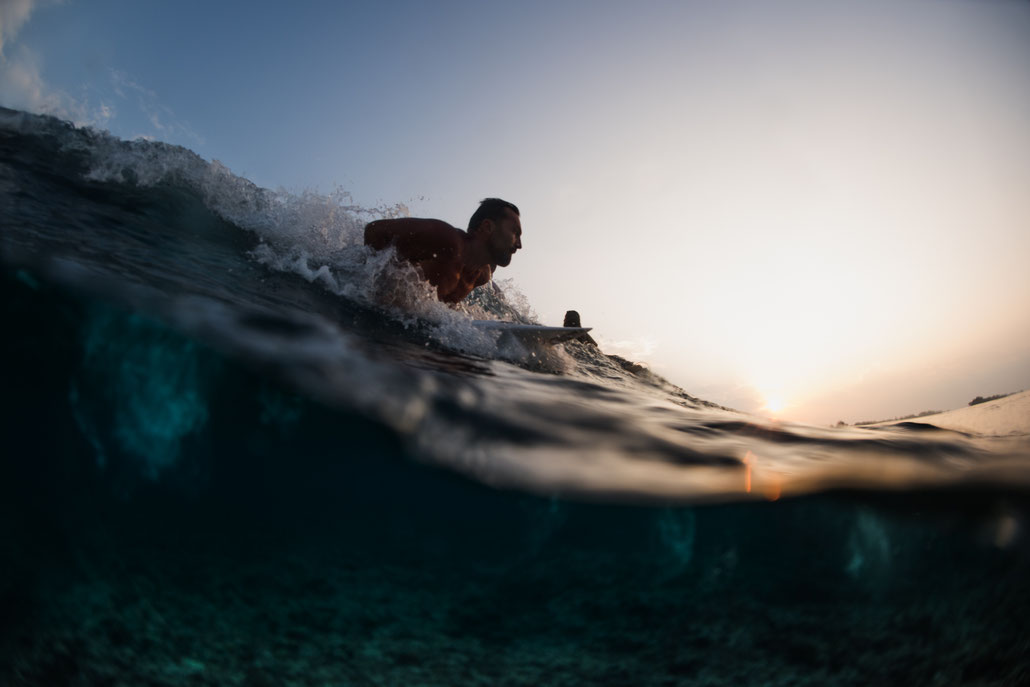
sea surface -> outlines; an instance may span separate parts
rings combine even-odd
[[[988,437],[948,431],[917,422],[890,428],[819,428],[761,419],[699,399],[643,367],[579,343],[535,347],[471,325],[475,318],[535,322],[531,304],[507,281],[485,286],[456,308],[441,305],[407,265],[360,245],[363,225],[375,218],[406,215],[404,206],[358,207],[345,195],[265,190],[184,148],[146,140],[126,141],[57,120],[0,108],[0,306],[3,310],[0,483],[0,685],[1030,685],[1030,436]]]

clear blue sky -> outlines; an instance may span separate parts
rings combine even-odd
[[[129,138],[141,135],[182,144],[265,187],[327,192],[342,186],[362,205],[406,203],[414,215],[434,216],[462,226],[479,198],[499,194],[522,207],[526,247],[498,277],[512,277],[545,322],[558,324],[565,309],[577,308],[607,350],[645,361],[688,391],[734,407],[812,422],[868,419],[961,405],[973,397],[1030,387],[1030,2],[1015,0],[729,0],[722,2],[171,2],[0,0],[0,104],[55,113]]]

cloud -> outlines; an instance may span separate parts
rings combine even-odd
[[[149,139],[189,139],[203,145],[204,141],[191,127],[160,102],[158,95],[120,70],[110,69],[110,84],[81,83],[76,89],[77,97],[48,83],[44,78],[40,58],[25,45],[15,44],[17,35],[30,19],[36,9],[48,5],[62,4],[63,0],[0,0],[0,105],[35,113],[47,114],[70,121],[77,125],[104,128],[114,121],[117,113],[113,103],[124,101],[135,105],[153,131],[136,136]]]
[[[0,0],[0,60],[4,60],[4,47],[15,36],[31,15],[35,4],[35,0]]]
[[[43,78],[35,55],[26,48],[20,48],[14,56],[7,55],[19,31],[28,21],[37,7],[48,4],[55,4],[60,0],[0,0],[0,104],[27,111],[54,115],[81,125],[86,124],[101,125],[113,116],[113,110],[107,105],[102,103],[99,108],[91,109],[88,103],[77,99],[65,92],[50,87]]]
[[[110,72],[112,90],[121,98],[127,100],[134,99],[139,109],[157,133],[164,137],[182,136],[203,144],[205,140],[195,132],[188,124],[178,119],[172,110],[160,103],[159,96],[153,91],[141,85],[130,77],[126,73],[113,68]],[[154,136],[143,136],[150,139]]]
[[[0,0],[0,105],[30,112],[52,115],[72,122],[79,126],[105,127],[114,120],[117,113],[112,101],[125,100],[135,103],[157,136],[164,138],[185,137],[203,143],[203,139],[195,133],[189,125],[179,120],[170,109],[160,104],[157,94],[141,85],[122,72],[114,69],[110,70],[110,89],[94,84],[81,84],[79,98],[51,85],[45,80],[38,56],[26,46],[16,44],[16,37],[31,17],[34,10],[45,5],[59,4],[62,0]],[[143,138],[154,139],[153,135],[143,134]]]
[[[597,337],[602,350],[625,357],[637,362],[645,362],[649,360],[660,343],[650,338],[639,338],[628,340],[612,340],[601,337]]]
[[[50,87],[43,78],[35,56],[26,49],[20,49],[15,57],[0,59],[0,105],[36,113],[49,114],[72,122],[78,125],[104,126],[115,114],[113,107],[104,102],[92,107],[88,101],[78,99],[63,91]]]
[[[60,108],[60,97],[47,88],[34,61],[24,57],[18,60],[5,59],[0,67],[0,101],[7,106],[26,110],[39,111],[54,110]]]
[[[48,5],[63,4],[64,0],[0,0],[0,66],[4,59],[4,49],[15,37],[21,29],[28,21],[36,8]]]

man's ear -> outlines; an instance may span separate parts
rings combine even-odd
[[[478,231],[485,234],[489,236],[492,232],[495,225],[492,219],[486,218],[481,221]]]

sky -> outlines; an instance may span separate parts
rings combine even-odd
[[[480,198],[499,195],[521,207],[524,249],[495,278],[512,279],[545,324],[560,324],[566,309],[577,309],[604,351],[642,361],[696,397],[784,420],[826,424],[880,419],[964,405],[974,397],[1030,389],[1030,0],[916,0],[528,1],[348,2],[0,0],[0,105],[61,116],[127,138],[143,136],[183,145],[268,189],[346,191],[363,207],[405,203],[413,216],[436,217],[463,228]]]

